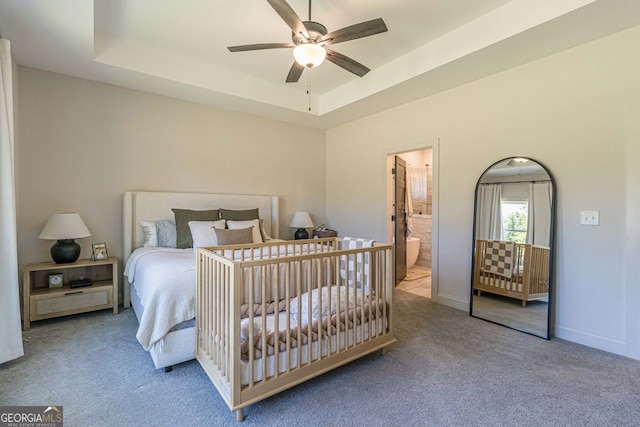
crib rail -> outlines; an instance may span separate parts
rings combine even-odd
[[[393,316],[392,245],[378,245],[368,248],[341,250],[339,238],[318,239],[197,249],[196,329],[197,333],[196,356],[231,410],[236,410],[395,342],[393,330]]]

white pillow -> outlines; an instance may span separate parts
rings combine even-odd
[[[143,230],[144,240],[143,247],[157,247],[158,245],[157,230],[155,221],[140,221],[140,224]]]
[[[193,248],[202,247],[218,246],[218,243],[214,228],[221,229],[225,229],[225,220],[212,221],[189,221],[188,225],[190,229],[193,241]]]
[[[241,221],[227,220],[227,229],[242,229],[252,227],[253,243],[262,243],[262,236],[260,230],[260,219],[255,219],[253,220]]]

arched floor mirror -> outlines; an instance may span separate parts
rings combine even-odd
[[[475,198],[470,315],[485,320],[546,339],[551,338],[551,318],[555,205],[556,188],[551,174],[541,163],[529,158],[513,157],[498,161],[485,170],[477,182]]]

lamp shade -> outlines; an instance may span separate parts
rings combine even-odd
[[[315,227],[308,212],[296,212],[293,217],[292,221],[290,223],[290,227],[295,228],[308,228]]]
[[[293,53],[295,60],[301,65],[305,67],[310,68],[320,65],[324,60],[326,56],[326,51],[323,47],[313,43],[306,43],[298,45],[294,48]]]
[[[47,223],[39,236],[40,239],[53,240],[76,239],[91,236],[91,234],[78,213],[63,213],[61,214],[55,214],[50,217]]]

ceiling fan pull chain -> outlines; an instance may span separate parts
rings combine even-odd
[[[307,86],[308,104],[308,111],[311,112],[311,104],[310,85],[310,81],[311,69],[309,69],[309,71],[307,73]]]

